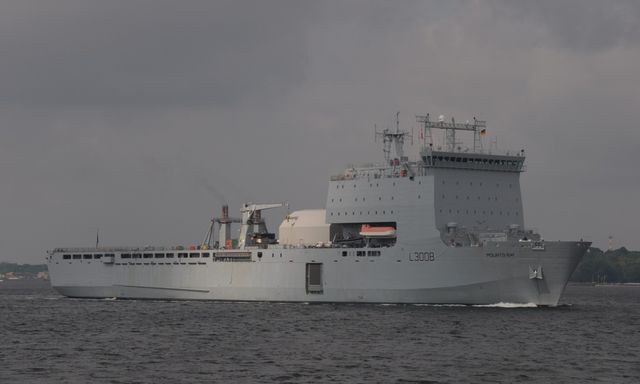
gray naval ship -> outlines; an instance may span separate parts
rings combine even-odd
[[[279,237],[268,231],[262,212],[285,204],[243,204],[240,218],[232,218],[226,205],[220,217],[213,219],[204,241],[199,246],[59,248],[46,252],[52,287],[65,296],[81,298],[111,298],[311,302],[482,304],[513,303],[556,306],[572,273],[591,243],[582,241],[544,241],[537,232],[525,229],[519,179],[525,168],[525,151],[498,154],[483,148],[485,121],[458,123],[440,118],[434,121],[425,115],[416,117],[420,124],[421,148],[419,158],[411,160],[402,152],[405,140],[414,135],[396,128],[375,132],[383,144],[384,164],[350,168],[330,179],[325,209],[301,210],[287,214],[279,228]],[[473,134],[473,146],[463,149],[457,135]],[[432,133],[437,130],[444,139],[440,146],[435,144]]]

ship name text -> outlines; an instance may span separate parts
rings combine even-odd
[[[495,252],[493,253],[486,253],[486,257],[496,258],[497,257],[514,257],[515,255],[514,253],[510,252]]]

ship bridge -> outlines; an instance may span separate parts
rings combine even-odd
[[[453,119],[446,123],[442,116],[436,121],[431,121],[429,115],[417,116],[417,121],[424,124],[421,134],[422,146],[419,159],[410,162],[402,150],[402,145],[409,133],[400,131],[398,126],[394,133],[387,130],[375,133],[382,138],[385,162],[378,165],[369,164],[359,167],[350,167],[341,174],[331,177],[326,204],[326,222],[331,225],[331,240],[358,238],[362,225],[370,225],[396,228],[398,241],[419,241],[425,237],[446,237],[454,233],[477,233],[518,231],[524,228],[523,212],[519,176],[525,169],[525,151],[499,153],[483,148],[482,136],[486,135],[486,122],[474,118],[472,122],[458,123]],[[463,149],[455,134],[460,131],[473,133],[473,147]],[[445,130],[445,140],[444,146],[435,146],[431,133],[433,129]],[[395,157],[391,157],[391,149],[395,146]]]

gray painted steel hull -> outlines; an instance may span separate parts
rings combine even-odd
[[[415,261],[412,250],[404,250],[399,247],[384,249],[379,257],[341,256],[342,249],[275,249],[271,258],[271,249],[261,258],[246,262],[220,262],[208,261],[198,264],[177,264],[139,263],[111,265],[97,261],[72,264],[57,260],[49,264],[53,288],[65,296],[83,298],[98,298],[257,301],[395,303],[470,304],[527,303],[556,306],[570,276],[589,244],[574,241],[547,243],[545,251],[537,251],[514,244],[501,244],[501,254],[514,256],[486,256],[497,254],[486,248],[468,248],[442,247],[436,251],[433,261]],[[305,268],[308,262],[322,262],[322,293],[307,293]],[[530,278],[531,268],[542,268],[544,279]]]

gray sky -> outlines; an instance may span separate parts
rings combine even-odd
[[[463,121],[476,116],[488,120],[490,136],[497,135],[499,148],[527,150],[529,170],[522,175],[526,225],[539,229],[547,240],[586,238],[603,248],[611,234],[616,245],[640,250],[639,162],[634,155],[640,144],[639,110],[640,104],[640,3],[636,1],[246,1],[52,1],[6,0],[0,3],[0,261],[42,263],[46,249],[61,246],[93,246],[98,226],[103,245],[191,244],[202,240],[210,218],[225,200],[235,215],[243,201],[289,201],[293,209],[323,207],[329,175],[348,165],[382,160],[382,153],[373,139],[373,124],[391,125],[396,110],[401,111],[401,124],[406,130],[416,126],[414,114],[452,115]],[[272,228],[277,228],[284,211],[270,214]]]

